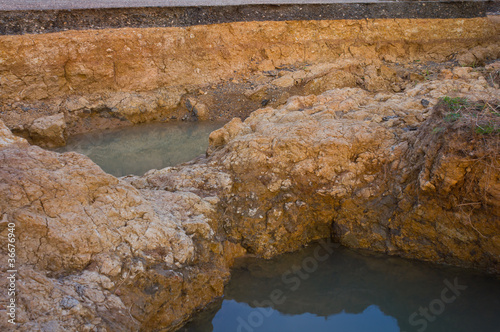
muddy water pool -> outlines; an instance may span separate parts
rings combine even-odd
[[[211,132],[223,126],[223,122],[173,122],[171,123],[160,123],[146,124],[110,130],[89,133],[70,137],[66,146],[55,150],[59,152],[74,151],[88,156],[106,172],[116,176],[135,175],[142,175],[150,169],[159,169],[189,161],[194,158],[205,153],[208,146],[208,137]]]
[[[245,332],[286,332],[290,331],[317,332],[365,332],[436,331],[442,332],[459,331],[500,331],[500,279],[464,269],[447,267],[337,247],[330,254],[318,244],[314,244],[299,252],[283,255],[273,260],[244,259],[233,269],[231,282],[226,286],[224,297],[199,314],[192,322],[179,330],[188,332],[226,332],[230,331]]]

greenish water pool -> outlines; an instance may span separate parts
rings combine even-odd
[[[112,130],[108,130],[73,136],[68,139],[68,144],[64,147],[55,150],[59,152],[75,151],[88,156],[106,172],[116,176],[123,176],[131,174],[142,175],[150,169],[159,169],[189,161],[194,158],[205,153],[208,146],[208,137],[211,132],[223,126],[223,122],[173,122],[171,123],[162,123],[146,124]]]
[[[388,332],[437,331],[441,332],[500,331],[500,279],[463,269],[447,267],[336,247],[331,254],[315,244],[299,252],[285,255],[269,261],[254,259],[245,259],[234,268],[231,281],[225,289],[225,297],[212,305],[179,331],[188,332],[230,332],[287,332],[291,331],[316,332]]]

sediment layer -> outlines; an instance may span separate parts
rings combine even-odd
[[[438,18],[443,19],[484,17],[486,13],[498,11],[499,4],[494,1],[391,1],[381,2],[356,2],[321,4],[284,4],[236,5],[175,6],[159,7],[127,8],[107,8],[56,10],[22,10],[0,11],[0,35],[46,33],[70,30],[111,29],[118,28],[185,27],[197,25],[260,21],[279,21],[365,19],[399,19]],[[107,6],[104,2],[101,6]]]

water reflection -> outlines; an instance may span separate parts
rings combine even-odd
[[[294,315],[283,314],[277,310],[269,308],[263,308],[261,316],[251,316],[253,308],[245,303],[240,303],[233,300],[227,300],[222,303],[222,308],[215,316],[212,322],[214,331],[240,331],[244,332],[259,331],[265,332],[286,331],[353,331],[394,332],[399,331],[397,320],[395,318],[385,315],[377,306],[373,305],[369,306],[362,312],[357,314],[347,313],[345,311],[325,317],[310,313],[306,313]],[[241,320],[234,321],[230,318],[239,316],[252,317],[249,321]],[[267,322],[262,321],[267,318]]]
[[[74,136],[69,139],[67,146],[57,149],[58,152],[75,151],[88,156],[105,171],[116,176],[122,176],[130,174],[141,175],[151,169],[159,169],[188,161],[204,153],[208,146],[208,137],[211,132],[223,126],[222,122],[174,122],[176,123],[147,124]]]
[[[271,331],[275,332],[286,331],[408,331],[497,331],[500,324],[500,281],[493,277],[481,275],[468,270],[442,267],[398,258],[353,251],[345,248],[339,248],[311,273],[304,270],[304,262],[314,255],[314,245],[300,252],[286,255],[269,261],[249,259],[240,262],[233,272],[231,281],[225,289],[225,298],[211,306],[207,312],[202,313],[191,323],[179,330],[192,332],[221,331]],[[291,281],[294,276],[300,279],[300,285]]]

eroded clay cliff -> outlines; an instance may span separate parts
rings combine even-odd
[[[249,112],[265,105],[278,107],[293,95],[319,94],[333,87],[363,87],[371,91],[390,89],[400,91],[407,84],[423,78],[422,73],[406,77],[381,66],[382,60],[389,66],[404,63],[454,60],[463,65],[479,65],[499,57],[499,27],[486,17],[465,19],[381,19],[262,22],[241,22],[200,26],[135,29],[130,28],[87,31],[71,31],[34,35],[0,36],[0,117],[10,129],[40,146],[64,145],[64,135],[149,121],[168,121],[184,119],[230,119],[234,116],[247,117]],[[40,130],[39,122],[46,123],[46,116],[63,116],[63,123],[51,130]],[[330,66],[316,66],[326,63]]]

